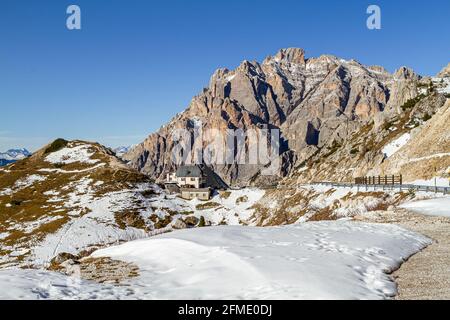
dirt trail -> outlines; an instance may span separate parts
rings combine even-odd
[[[416,214],[402,209],[398,209],[394,211],[387,211],[374,213],[369,216],[357,217],[358,220],[385,223],[394,223],[408,229],[425,235],[432,239],[433,243],[401,265],[400,269],[394,272],[393,276],[398,286],[398,294],[395,298],[400,300],[419,299],[450,299],[450,218]]]

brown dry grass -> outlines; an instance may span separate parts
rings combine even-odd
[[[100,160],[104,165],[100,167],[95,167],[96,165],[82,163],[60,164],[52,164],[45,161],[44,147],[29,158],[16,162],[0,171],[0,193],[9,188],[14,189],[12,195],[6,194],[0,195],[0,232],[9,233],[7,237],[0,240],[0,254],[7,256],[12,253],[9,247],[17,248],[21,247],[25,248],[44,239],[48,235],[56,232],[72,219],[67,213],[75,208],[64,208],[64,203],[70,193],[75,192],[74,187],[70,187],[70,183],[74,183],[87,178],[97,181],[103,181],[104,184],[95,188],[94,196],[99,197],[109,192],[117,191],[132,187],[136,183],[150,181],[147,177],[125,166],[111,154],[109,150],[97,144],[90,144],[89,149],[95,154],[90,158]],[[117,224],[121,227],[132,226],[144,229],[145,224],[135,211],[127,211],[116,215]],[[43,181],[37,182],[20,189],[14,187],[15,183],[26,178],[32,175],[37,175],[47,178]],[[44,223],[26,233],[20,226],[29,226],[37,220],[61,215],[60,219]],[[47,201],[54,196],[43,194],[49,191],[59,192],[56,203]],[[18,262],[23,260],[25,256],[20,256],[9,259]],[[79,208],[81,217],[89,211]],[[79,141],[71,142],[72,146],[86,143]],[[42,169],[64,170],[48,172],[40,171]],[[82,172],[74,172],[80,170],[87,170]]]

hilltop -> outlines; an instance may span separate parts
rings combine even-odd
[[[145,237],[178,228],[195,227],[203,216],[206,224],[241,224],[241,220],[250,215],[247,211],[264,194],[258,191],[228,192],[226,199],[217,194],[209,204],[202,206],[196,201],[188,202],[165,192],[147,176],[129,167],[115,155],[113,151],[97,143],[58,139],[27,158],[0,169],[0,266],[45,267],[58,265],[68,259],[77,259],[88,254],[94,249],[108,245]],[[238,204],[236,199],[246,194],[246,200]]]

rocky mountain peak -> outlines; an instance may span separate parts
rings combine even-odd
[[[368,69],[375,72],[385,74],[389,74],[389,73],[384,67],[376,65],[372,65],[374,66],[368,66],[367,69]]]
[[[450,63],[439,72],[441,73],[438,73],[437,77],[443,78],[446,77],[450,77]]]
[[[279,62],[281,61],[285,61],[290,63],[304,65],[305,63],[305,53],[304,49],[298,48],[285,48],[287,49],[282,49],[274,56],[274,60]]]
[[[201,121],[203,129],[214,129],[222,134],[229,129],[246,129],[267,127],[279,129],[283,143],[280,151],[283,164],[275,180],[295,171],[295,167],[314,156],[318,158],[326,158],[335,153],[346,156],[351,150],[353,155],[361,151],[361,156],[367,157],[370,165],[383,160],[383,155],[374,151],[370,154],[360,146],[354,145],[348,146],[349,150],[337,152],[338,148],[362,130],[382,130],[393,119],[404,117],[412,111],[407,108],[419,94],[421,77],[410,68],[402,67],[393,74],[389,73],[382,66],[366,66],[355,60],[346,60],[330,55],[322,55],[305,59],[305,50],[297,48],[286,48],[265,59],[263,63],[244,61],[235,70],[219,69],[211,76],[210,86],[192,100],[189,108],[124,156],[133,167],[159,180],[164,179],[165,174],[176,167],[171,158],[171,154],[176,144],[171,134],[174,129],[181,128],[193,131],[192,123]],[[261,166],[221,165],[212,164],[212,168],[230,185],[238,186],[261,183],[264,179],[271,183],[274,179],[260,176]],[[443,97],[439,96],[436,103],[429,102],[425,105],[439,106]],[[201,143],[208,147],[212,137],[208,137]],[[433,114],[434,107],[428,109],[429,115]],[[362,166],[360,174],[368,168]]]
[[[398,80],[417,80],[420,78],[412,69],[405,66],[403,66],[396,70],[394,74],[394,78]]]

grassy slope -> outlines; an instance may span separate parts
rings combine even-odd
[[[103,181],[101,185],[95,186],[91,183],[91,191],[95,197],[101,197],[108,193],[131,187],[135,184],[149,181],[145,176],[126,167],[107,149],[97,144],[75,141],[70,143],[70,146],[86,145],[92,154],[91,159],[99,161],[93,164],[78,162],[67,164],[59,163],[51,164],[44,159],[52,152],[46,152],[48,146],[36,152],[33,156],[0,169],[0,234],[4,235],[0,239],[0,256],[4,256],[0,262],[10,261],[21,262],[30,253],[27,249],[43,240],[49,234],[54,233],[70,221],[73,211],[79,211],[79,217],[88,213],[88,209],[75,205],[66,205],[69,198],[77,195],[80,180],[96,182]],[[25,183],[30,176],[36,176],[40,179],[32,183]]]

